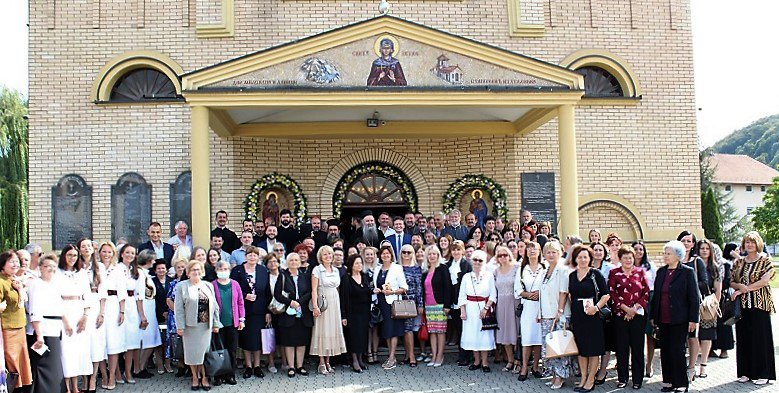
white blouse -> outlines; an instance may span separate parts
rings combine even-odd
[[[59,337],[63,329],[63,324],[61,319],[45,318],[48,317],[62,317],[63,313],[65,309],[62,297],[64,287],[69,284],[56,273],[48,282],[41,279],[36,279],[31,281],[29,290],[30,298],[30,316],[31,322],[39,322],[39,331],[43,336],[52,337]],[[75,321],[70,321],[73,328],[75,328]]]

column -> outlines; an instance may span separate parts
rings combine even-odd
[[[192,130],[191,141],[192,202],[192,224],[193,244],[205,247],[210,244],[210,167],[209,140],[209,115],[208,108],[203,106],[192,106],[191,123]]]
[[[560,224],[558,230],[560,237],[574,234],[578,235],[579,233],[577,167],[576,136],[575,129],[575,111],[573,105],[563,105],[558,108],[558,127],[560,171],[560,185],[561,205]]]

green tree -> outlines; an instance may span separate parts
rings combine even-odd
[[[723,232],[716,200],[711,186],[705,193],[702,193],[702,203],[701,208],[702,224],[706,238],[712,241],[722,247],[724,246],[724,241]]]
[[[28,176],[28,126],[26,118],[28,111],[27,102],[18,91],[3,87],[0,91],[0,250],[23,247],[27,243],[28,235],[28,192],[27,188]]]
[[[721,232],[726,233],[725,240],[730,241],[734,239],[726,235],[731,233],[734,226],[739,224],[739,217],[736,209],[732,203],[733,196],[731,192],[724,191],[724,188],[716,186],[713,182],[714,173],[716,169],[711,163],[709,159],[714,152],[710,149],[704,149],[699,152],[699,158],[701,186],[701,191],[702,195],[701,204],[703,207],[703,197],[708,190],[712,190],[714,194],[720,221]]]
[[[764,205],[753,210],[752,213],[752,221],[756,230],[760,232],[767,244],[773,244],[779,242],[779,177],[775,177],[772,184],[767,190],[763,198]]]

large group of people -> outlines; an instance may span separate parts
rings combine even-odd
[[[311,374],[331,375],[340,363],[358,374],[379,363],[384,371],[402,367],[442,367],[446,346],[459,346],[456,364],[481,373],[491,373],[491,364],[505,364],[501,372],[516,374],[519,384],[531,377],[548,379],[550,389],[560,389],[568,382],[575,391],[590,391],[606,381],[612,352],[616,355],[617,387],[639,389],[652,374],[656,348],[660,350],[663,391],[685,391],[697,379],[707,377],[706,365],[711,354],[724,358],[735,347],[738,382],[764,385],[777,378],[770,315],[774,310],[770,284],[775,271],[758,232],[749,232],[739,244],[720,246],[686,231],[662,247],[662,258],[653,264],[646,244],[639,240],[627,246],[618,234],[590,230],[587,243],[575,235],[557,239],[551,223],[534,220],[531,212],[523,210],[518,221],[466,215],[457,210],[428,217],[410,212],[399,218],[366,211],[346,223],[314,217],[296,229],[290,210],[281,210],[277,224],[272,216],[260,221],[244,220],[240,234],[228,228],[227,212],[218,211],[209,246],[193,244],[185,222],[175,223],[176,235],[163,241],[161,224],[153,222],[147,230],[149,241],[140,245],[84,240],[47,254],[37,244],[0,253],[0,318],[6,374],[0,373],[12,390],[43,392],[95,392],[166,372],[189,379],[191,390],[210,390],[212,385],[238,383],[236,376],[242,359],[243,378],[264,378],[265,371],[293,378]],[[215,348],[228,350],[231,372],[215,373],[206,355]],[[718,308],[734,306],[738,315],[726,321]],[[573,336],[563,352],[549,340]],[[315,359],[316,369],[307,370],[305,358]],[[377,350],[386,344],[387,356],[382,360]],[[398,344],[403,344],[404,357],[398,356]],[[570,331],[570,335],[552,335],[559,330]]]

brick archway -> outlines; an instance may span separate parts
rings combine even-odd
[[[594,200],[579,207],[580,221],[580,233],[586,235],[590,229],[595,228],[602,230],[600,231],[616,232],[627,241],[643,239],[643,231],[640,221],[632,211],[625,206],[614,201],[606,200]]]
[[[419,205],[418,210],[426,211],[422,209],[430,209],[432,205],[432,197],[429,184],[421,172],[411,161],[408,157],[392,150],[380,148],[370,148],[356,151],[346,156],[334,165],[323,181],[319,204],[324,211],[331,211],[333,204],[333,195],[340,180],[349,170],[358,165],[370,162],[383,162],[394,166],[401,170],[408,177],[416,191]]]

